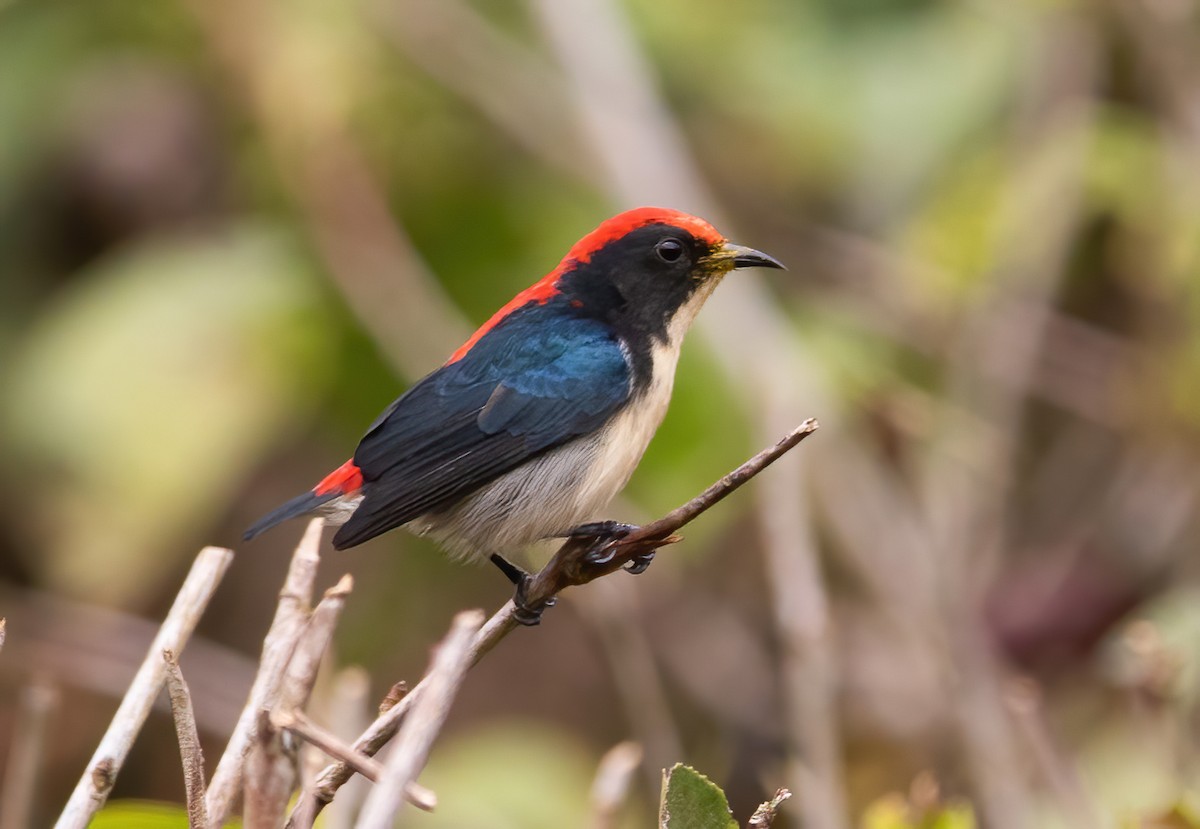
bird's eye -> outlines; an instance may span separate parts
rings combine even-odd
[[[681,243],[674,239],[665,239],[656,245],[656,252],[659,258],[665,262],[672,263],[678,261],[683,254],[683,247]]]

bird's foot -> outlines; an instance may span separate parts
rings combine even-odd
[[[514,619],[520,624],[526,626],[535,626],[539,624],[543,612],[557,603],[554,597],[536,603],[527,600],[527,593],[533,578],[528,572],[496,553],[489,558],[515,587],[513,601],[515,608]]]
[[[568,533],[568,537],[574,539],[583,539],[592,538],[598,541],[611,541],[623,538],[638,528],[636,525],[610,520],[601,521],[582,524],[574,528]]]
[[[568,536],[573,539],[593,539],[592,547],[583,555],[583,560],[589,565],[603,565],[611,562],[617,552],[618,542],[640,527],[636,525],[609,520],[584,524],[573,529]],[[642,573],[648,568],[654,557],[654,551],[633,555],[623,569],[634,575]]]

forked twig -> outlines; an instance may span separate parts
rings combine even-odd
[[[259,668],[247,701],[210,782],[205,801],[210,826],[222,826],[242,788],[246,759],[255,741],[260,712],[277,704],[284,680],[286,667],[306,626],[310,611],[318,562],[318,549],[323,521],[318,518],[310,522],[292,558],[274,617],[265,639]]]

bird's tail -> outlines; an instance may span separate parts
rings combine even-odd
[[[247,529],[243,535],[243,540],[247,541],[251,540],[263,532],[287,520],[314,512],[322,506],[340,497],[341,493],[334,491],[329,491],[319,495],[317,490],[311,490],[290,500],[264,516]]]

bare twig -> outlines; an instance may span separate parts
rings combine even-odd
[[[619,812],[627,797],[632,778],[643,758],[641,746],[634,742],[626,741],[617,744],[604,755],[599,765],[592,785],[591,796],[592,815],[590,824],[593,829],[612,829],[618,825]]]
[[[0,788],[0,829],[23,829],[31,825],[39,775],[47,744],[47,726],[60,702],[60,694],[56,688],[36,679],[33,684],[23,689],[18,700],[17,710],[3,784]]]
[[[359,822],[360,829],[390,829],[404,801],[407,788],[424,766],[433,742],[442,728],[452,703],[471,663],[472,644],[485,619],[483,611],[473,610],[457,614],[446,637],[439,646],[425,681],[425,690],[413,708],[411,715],[400,731],[395,749],[385,765],[377,785],[367,797]]]
[[[288,712],[277,712],[271,716],[274,727],[289,731],[302,738],[331,757],[346,763],[356,772],[372,782],[378,782],[384,766],[373,758],[359,752],[330,732],[320,727],[299,710]],[[405,788],[405,798],[416,807],[431,812],[437,806],[437,797],[433,791],[413,781]]]
[[[808,419],[773,446],[766,448],[687,503],[658,520],[645,525],[613,543],[612,558],[604,564],[588,564],[582,561],[590,546],[569,539],[549,563],[532,580],[532,586],[526,597],[527,601],[544,603],[566,586],[583,584],[619,569],[634,557],[678,540],[673,533],[703,513],[797,445],[819,427],[816,419]],[[320,811],[332,800],[336,792],[354,773],[350,766],[340,762],[327,766],[318,776],[313,786],[303,792],[287,823],[288,829],[301,829],[312,825]],[[354,744],[354,750],[372,756],[388,742],[411,707],[424,693],[425,685],[423,681],[379,716]],[[475,636],[469,650],[469,665],[474,665],[518,625],[515,603],[509,601],[487,621]]]
[[[673,533],[719,502],[818,429],[818,422],[810,417],[772,447],[765,449],[712,485],[699,495],[656,520],[637,528],[625,536],[609,542],[598,550],[592,549],[594,540],[588,538],[570,539],[562,545],[548,564],[532,578],[524,597],[528,607],[543,605],[567,587],[583,585],[597,578],[622,569],[635,558],[682,539]],[[598,557],[604,559],[596,564],[593,559]]]
[[[201,551],[151,647],[119,707],[109,728],[100,743],[56,824],[57,829],[83,829],[105,801],[119,771],[165,680],[166,668],[161,653],[167,649],[180,654],[232,559],[233,552],[227,549],[208,547]]]
[[[755,810],[748,823],[749,829],[769,829],[777,815],[781,804],[791,797],[791,792],[785,788],[780,788],[770,800],[763,803]]]
[[[272,725],[269,716],[259,716],[260,733],[250,753],[244,778],[245,820],[247,827],[276,827],[286,811],[288,801],[296,786],[299,758],[294,746],[285,745],[277,728]],[[322,658],[331,640],[346,600],[353,587],[353,579],[347,574],[333,587],[329,589],[306,622],[304,630],[287,665],[279,695],[278,707],[283,710],[300,709],[306,704],[314,686]]]
[[[190,829],[205,829],[208,825],[205,803],[205,778],[203,754],[197,731],[190,693],[174,653],[168,649],[161,654],[166,665],[166,685],[177,736],[184,776],[187,810]]]
[[[271,715],[271,721],[274,727],[294,733],[330,756],[346,763],[356,772],[374,783],[378,780],[382,771],[382,764],[371,757],[358,751],[312,721],[300,709],[291,711],[277,711]]]
[[[311,603],[319,558],[318,551],[323,521],[319,517],[310,522],[292,558],[274,618],[265,639],[258,673],[251,688],[248,700],[210,782],[206,799],[210,826],[222,826],[242,785],[246,758],[254,742],[259,712],[276,704],[284,681],[285,669],[305,628]]]

